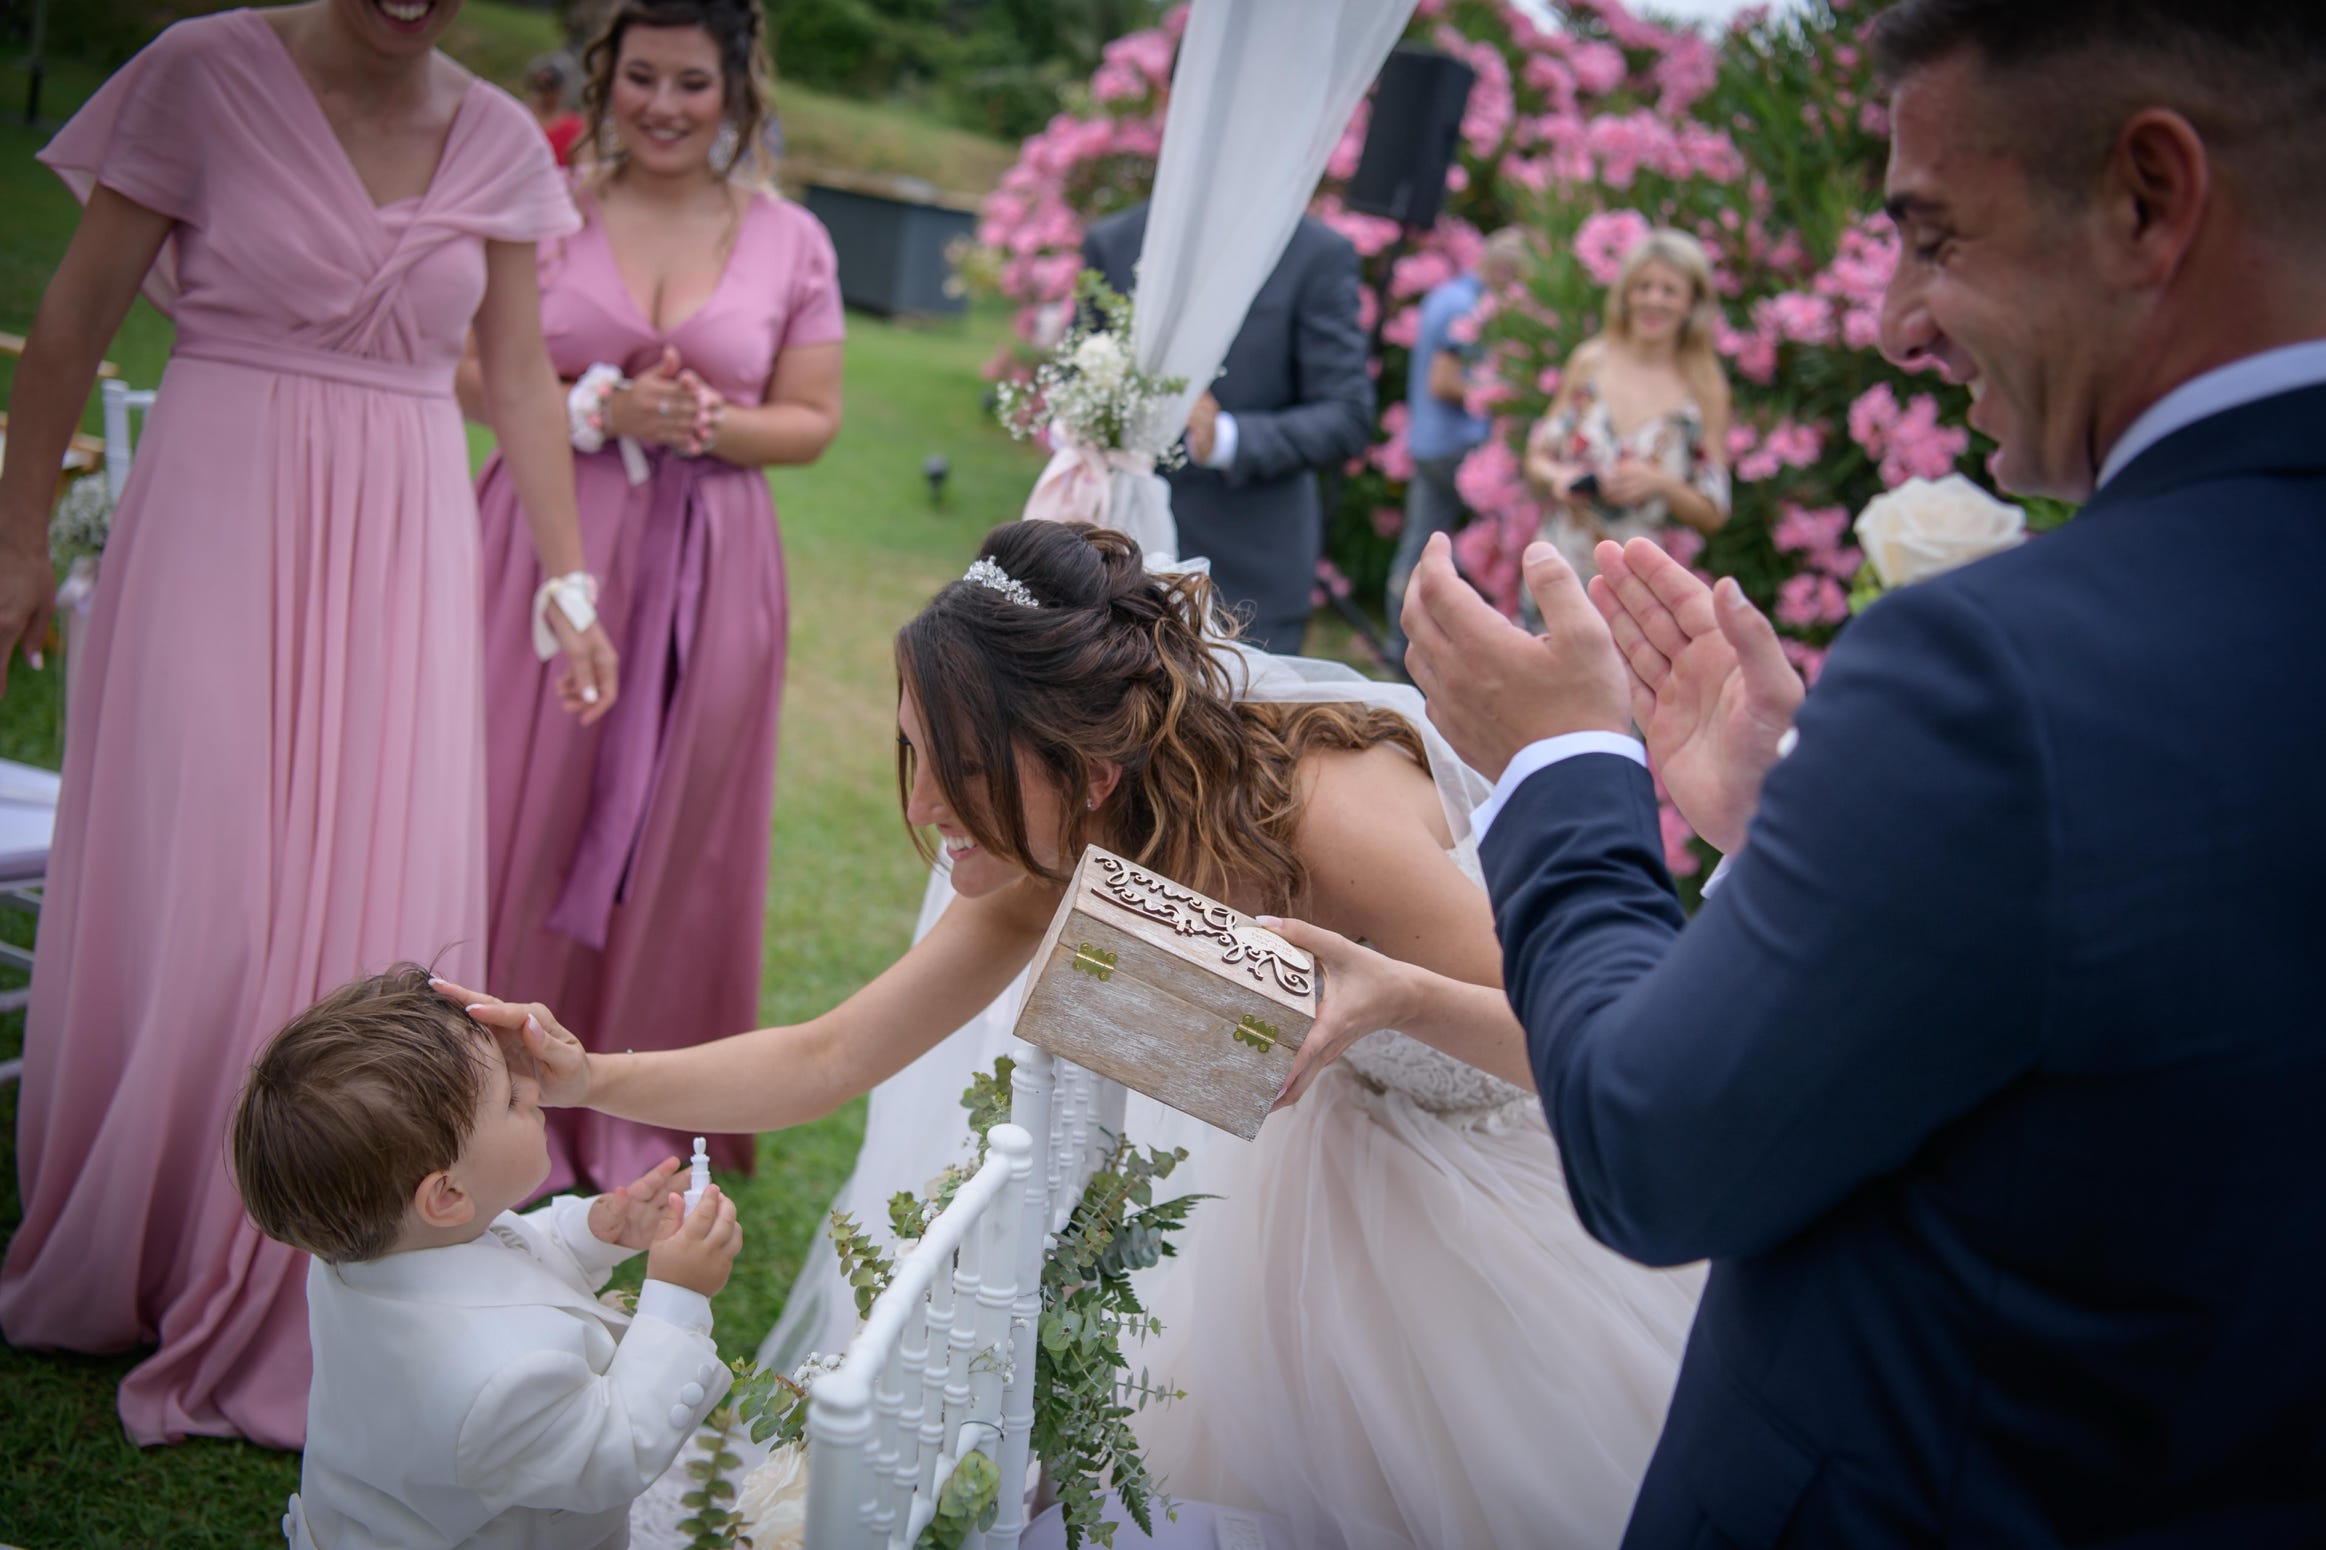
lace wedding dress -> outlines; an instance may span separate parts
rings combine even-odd
[[[1375,1547],[1597,1547],[1617,1544],[1660,1427],[1704,1275],[1701,1267],[1656,1272],[1625,1261],[1589,1238],[1571,1211],[1554,1145],[1534,1096],[1387,1030],[1364,1038],[1250,1146],[1214,1135],[1172,1187],[1221,1195],[1197,1208],[1179,1259],[1147,1297],[1165,1332],[1132,1358],[1188,1395],[1136,1420],[1150,1462],[1176,1496],[1281,1515],[1301,1545]],[[1144,1136],[1136,1097],[1129,1131]]]

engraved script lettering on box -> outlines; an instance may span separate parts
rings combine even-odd
[[[1019,1037],[1213,1125],[1248,1138],[1257,1134],[1315,1017],[1318,977],[1309,957],[1238,911],[1113,854],[1093,847],[1082,854],[1037,956],[1037,973],[1015,1025]]]
[[[1222,963],[1243,966],[1256,981],[1271,973],[1277,985],[1291,995],[1306,996],[1314,990],[1313,970],[1289,961],[1274,949],[1247,940],[1235,930],[1239,917],[1227,907],[1137,869],[1110,855],[1096,859],[1103,879],[1101,899],[1167,926],[1182,937],[1203,937],[1223,947]]]

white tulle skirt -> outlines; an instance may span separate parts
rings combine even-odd
[[[1290,1520],[1299,1544],[1350,1547],[1597,1547],[1617,1544],[1661,1425],[1703,1278],[1702,1266],[1659,1272],[1626,1261],[1587,1237],[1570,1208],[1553,1141],[1531,1100],[1468,1119],[1438,1115],[1336,1066],[1296,1106],[1271,1117],[1256,1144],[1209,1148],[1182,1184],[1224,1195],[1198,1207],[1181,1257],[1151,1293],[1164,1333],[1133,1357],[1188,1394],[1184,1401],[1145,1412],[1136,1423],[1151,1463],[1175,1496],[1272,1513]]]

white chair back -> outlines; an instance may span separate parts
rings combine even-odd
[[[910,1545],[919,1537],[955,1467],[968,1450],[983,1451],[993,1460],[1001,1485],[994,1524],[968,1541],[972,1550],[1012,1550],[1027,1526],[1026,1499],[1043,1258],[1122,1128],[1126,1093],[1122,1086],[1022,1042],[1013,1049],[1012,1120],[989,1131],[987,1158],[898,1268],[837,1370],[816,1381],[808,1426],[807,1550],[869,1550]]]
[[[104,431],[105,474],[110,497],[118,503],[125,486],[131,459],[133,440],[131,417],[133,411],[141,416],[151,408],[157,395],[154,390],[133,390],[117,379],[107,379],[101,385],[101,402]]]
[[[972,1449],[996,1457],[1002,1432],[1004,1385],[1019,1376],[1012,1323],[1018,1317],[1029,1187],[1034,1178],[1032,1135],[1011,1123],[990,1130],[986,1162],[930,1225],[918,1246],[899,1264],[837,1370],[817,1379],[810,1399],[805,1543],[809,1550],[901,1550],[918,1540],[958,1462]],[[1018,1492],[1004,1473],[1003,1512]],[[1037,1244],[1035,1306],[1039,1298]]]

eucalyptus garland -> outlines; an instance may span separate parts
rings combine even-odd
[[[1115,1524],[1104,1513],[1110,1487],[1142,1531],[1151,1534],[1157,1509],[1169,1518],[1172,1506],[1141,1454],[1130,1420],[1144,1405],[1184,1397],[1130,1364],[1123,1343],[1159,1334],[1161,1326],[1132,1292],[1130,1276],[1176,1253],[1172,1237],[1183,1229],[1199,1194],[1156,1201],[1156,1188],[1186,1157],[1184,1150],[1142,1149],[1118,1136],[1044,1258],[1034,1380],[1031,1444],[1056,1492],[1069,1550],[1086,1540],[1111,1548]],[[1012,1063],[1006,1056],[973,1080],[961,1099],[978,1142],[978,1162],[949,1169],[918,1195],[902,1192],[890,1201],[890,1224],[901,1240],[917,1240],[983,1160],[987,1131],[1009,1118]],[[757,1443],[798,1444],[804,1439],[810,1388],[838,1359],[813,1357],[797,1373],[746,1370],[729,1403]],[[954,1473],[918,1550],[950,1550],[993,1519],[1001,1483],[991,1461],[973,1452]],[[848,1215],[834,1211],[828,1227],[861,1318],[889,1283],[896,1265]]]

